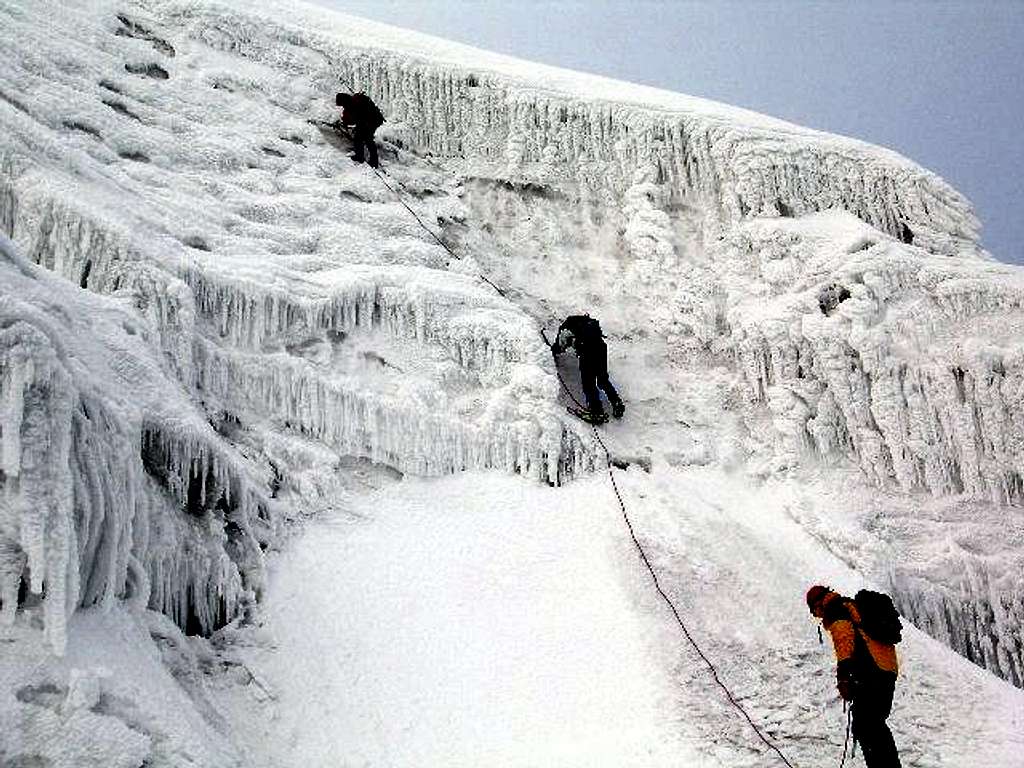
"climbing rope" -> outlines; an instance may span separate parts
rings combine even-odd
[[[742,715],[761,741],[777,754],[783,763],[789,768],[795,768],[779,747],[766,736],[720,678],[717,669],[692,636],[675,604],[662,587],[656,572],[636,534],[614,474],[611,454],[596,425],[591,424],[594,437],[604,452],[608,476],[623,518],[633,543],[654,584],[656,590],[671,611],[684,636],[710,671],[715,682],[723,691],[728,700]],[[560,372],[555,371],[564,392],[581,408],[585,408],[570,390]],[[542,329],[542,335],[546,344],[547,338]]]
[[[370,168],[386,188],[391,191],[400,204],[411,214],[419,225],[446,251],[456,260],[461,260],[461,257],[454,252],[434,231],[425,225],[425,224],[415,211],[407,204],[399,192],[388,183],[383,173],[377,168],[370,166]]]
[[[715,682],[723,691],[728,701],[743,717],[761,741],[776,754],[787,768],[796,768],[777,745],[764,734],[743,706],[721,679],[717,669],[692,636],[675,604],[661,586],[658,576],[637,536],[615,477],[612,456],[596,425],[590,424],[594,437],[604,454],[608,476],[622,516],[634,545],[653,582],[656,590],[669,608],[684,636],[710,671]],[[391,186],[377,168],[371,168],[377,176],[421,226],[456,260],[462,259],[431,230],[402,198],[398,191]],[[572,401],[582,410],[588,410],[575,396],[556,368],[556,375],[562,388]],[[484,275],[478,274],[479,278],[495,289],[503,297],[507,296],[505,292]],[[547,347],[551,346],[543,329],[540,334]],[[846,750],[844,745],[844,763]]]
[[[421,227],[453,258],[461,261],[462,257],[455,253],[452,248],[427,226],[416,213],[405,201],[397,190],[389,184],[384,175],[376,168],[370,168],[385,187],[391,191],[398,201],[414,218]],[[507,296],[506,292],[483,274],[478,274],[477,277],[495,290],[498,294],[504,298]]]

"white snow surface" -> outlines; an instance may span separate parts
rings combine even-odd
[[[892,723],[906,766],[1022,766],[1024,719],[1024,275],[979,251],[977,222],[966,200],[937,176],[890,151],[703,100],[523,62],[295,3],[146,0],[0,2],[0,721],[0,765],[778,765],[715,687],[641,569],[589,430],[562,412],[569,401],[539,334],[570,312],[591,311],[609,336],[611,376],[627,400],[627,419],[602,428],[631,517],[663,584],[733,691],[797,765],[828,764],[840,755],[844,721],[833,691],[830,649],[819,647],[801,598],[810,583],[887,588],[910,625]],[[365,88],[385,110],[382,178],[347,160],[348,141],[317,121],[334,120],[333,92]],[[571,357],[556,370],[580,397]]]
[[[273,566],[264,624],[240,654],[275,697],[250,700],[239,720],[256,766],[363,765],[765,766],[779,764],[729,705],[657,596],[633,546],[604,478],[595,476],[555,490],[506,476],[471,473],[441,480],[386,482],[354,497],[348,511],[313,522]],[[620,476],[623,492],[663,582],[732,690],[796,765],[827,765],[841,754],[845,721],[835,690],[829,649],[820,646],[801,600],[764,600],[764,595],[798,594],[810,574],[828,571],[839,588],[853,588],[861,579],[789,519],[790,492],[760,489],[716,469],[659,472],[656,480],[634,468]],[[900,650],[905,668],[891,722],[906,765],[1019,765],[1024,717],[1022,694],[910,628]]]
[[[66,655],[56,659],[32,636],[39,631],[29,626],[18,626],[0,654],[0,716],[4,724],[0,755],[6,765],[131,768],[141,765],[230,767],[240,765],[237,749],[213,700],[204,691],[211,655],[198,652],[174,624],[159,614],[119,606],[108,610],[94,608],[79,610],[68,623]]]
[[[624,584],[619,563],[625,543],[618,521],[553,490],[500,477],[465,475],[441,485],[409,481],[361,499],[350,515],[316,522],[274,566],[274,592],[268,597],[266,630],[276,639],[273,652],[258,655],[252,667],[280,692],[279,719],[262,755],[265,765],[290,766],[341,764],[500,765],[674,765],[696,757],[675,724],[670,681],[657,666],[657,622],[632,604],[644,588],[639,570]],[[602,484],[583,482],[603,511],[612,512]],[[309,632],[306,617],[317,613],[317,632]],[[438,493],[447,503],[438,510]]]

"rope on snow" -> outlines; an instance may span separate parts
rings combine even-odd
[[[768,738],[721,679],[717,669],[692,636],[675,604],[661,586],[658,576],[637,536],[614,475],[614,468],[611,454],[596,425],[591,425],[595,439],[604,453],[609,480],[619,505],[620,511],[633,543],[643,563],[650,575],[656,590],[669,608],[686,639],[710,671],[715,682],[723,691],[728,701],[743,717],[763,743],[776,754],[787,768],[796,768],[777,745]],[[388,183],[378,169],[371,168],[375,174],[422,227],[456,260],[462,259],[428,227],[405,201],[397,190]],[[556,370],[560,385],[573,402],[582,409],[586,410],[569,388],[561,374]],[[481,273],[479,278],[496,290],[503,298],[507,293]],[[541,335],[546,345],[550,347],[545,331],[541,328]],[[845,762],[846,749],[844,744],[843,762]]]

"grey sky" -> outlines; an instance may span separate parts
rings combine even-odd
[[[1024,264],[1024,140],[1024,0],[949,2],[859,0],[855,2],[650,0],[643,2],[596,0],[477,0],[471,3],[436,0],[315,0],[339,10],[528,59],[678,91],[760,111],[804,125],[865,139],[895,149],[938,173],[971,198],[983,223],[983,242],[999,260]]]

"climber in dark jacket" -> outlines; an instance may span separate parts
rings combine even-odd
[[[353,127],[354,153],[351,160],[360,163],[365,161],[364,148],[368,154],[369,166],[378,167],[378,154],[373,134],[386,119],[371,98],[363,92],[353,94],[340,92],[336,96],[336,105],[343,108],[341,119],[343,125]]]
[[[599,322],[588,315],[574,315],[566,318],[559,328],[555,342],[550,349],[557,355],[573,347],[579,361],[581,383],[591,418],[595,421],[602,422],[607,420],[598,390],[598,386],[604,391],[612,407],[612,412],[615,418],[620,418],[624,412],[624,404],[609,379],[607,367],[607,349]]]
[[[854,601],[820,585],[814,585],[807,592],[806,601],[811,614],[822,621],[822,625],[830,634],[837,660],[837,688],[840,696],[852,705],[852,729],[856,742],[860,743],[867,768],[900,768],[900,762],[892,734],[886,722],[892,707],[895,685],[899,669],[895,646],[873,639],[862,629],[860,613]]]

